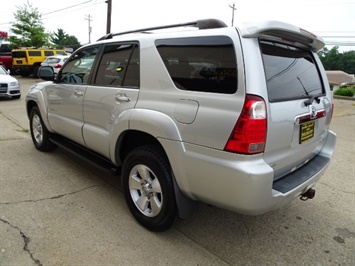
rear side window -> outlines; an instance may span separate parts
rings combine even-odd
[[[261,46],[267,85],[269,100],[271,102],[283,101],[301,98],[305,98],[310,96],[318,96],[324,94],[324,90],[314,58],[310,52],[295,47],[274,42],[261,41]]]
[[[159,53],[176,87],[182,90],[217,93],[234,94],[237,90],[237,65],[235,51],[232,40],[226,36],[211,36],[207,37],[197,37],[157,40],[155,43]]]
[[[139,87],[139,81],[140,83],[139,74],[139,50],[137,44],[115,44],[111,45],[107,45],[104,50],[102,57],[100,61],[95,82],[96,85],[113,86]]]
[[[41,56],[41,51],[28,51],[29,56],[37,57],[35,56]]]

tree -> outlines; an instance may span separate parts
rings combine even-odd
[[[49,45],[48,39],[50,34],[45,33],[45,29],[42,24],[41,15],[38,10],[38,9],[33,7],[29,2],[23,6],[18,8],[14,14],[16,21],[12,25],[11,29],[10,29],[13,34],[8,39],[11,44],[11,48],[26,47],[41,47]]]
[[[53,44],[55,44],[56,48],[69,48],[67,47],[73,48],[74,51],[82,45],[80,43],[75,36],[69,35],[65,33],[63,29],[57,29],[57,32],[52,35],[50,39]]]
[[[345,72],[349,74],[355,74],[355,51],[350,51],[342,53],[341,54],[338,50],[339,48],[340,47],[336,46],[330,49],[330,50],[325,47],[321,50],[318,53],[318,57],[319,56],[325,69],[328,70],[340,70]]]

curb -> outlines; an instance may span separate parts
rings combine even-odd
[[[355,97],[349,97],[345,96],[333,95],[334,100],[335,99],[339,99],[346,100],[355,101]]]

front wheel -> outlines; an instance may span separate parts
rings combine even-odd
[[[122,173],[122,184],[126,202],[132,214],[139,223],[148,229],[154,231],[163,231],[168,229],[174,224],[177,219],[177,210],[170,166],[166,157],[159,147],[155,146],[143,146],[135,149],[128,155],[124,162]]]
[[[49,132],[44,124],[39,110],[38,107],[34,107],[31,109],[30,116],[30,128],[32,140],[36,148],[41,151],[49,151],[54,150],[57,146],[49,140]]]

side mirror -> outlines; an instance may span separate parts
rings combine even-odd
[[[55,77],[54,71],[52,67],[48,66],[44,66],[40,67],[40,68],[38,72],[38,75],[41,79],[49,81],[54,81]]]

